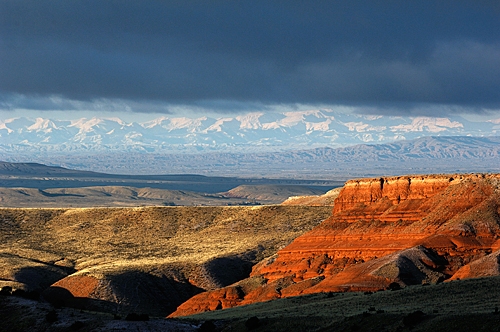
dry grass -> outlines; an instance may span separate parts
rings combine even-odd
[[[255,260],[274,253],[298,236],[312,228],[330,215],[331,209],[327,207],[312,207],[258,206],[254,207],[165,207],[109,208],[47,209],[0,209],[0,271],[4,276],[1,286],[11,279],[20,268],[37,264],[48,266],[62,266],[95,274],[117,273],[128,270],[151,272],[154,266],[175,263],[198,265],[216,257],[244,254],[251,251]]]

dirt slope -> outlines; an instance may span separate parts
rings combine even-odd
[[[14,296],[0,296],[0,315],[2,319],[1,331],[9,332],[28,331],[127,331],[199,331],[202,323],[210,322],[206,326],[215,326],[215,331],[285,331],[377,331],[398,332],[456,331],[461,332],[478,331],[483,332],[496,331],[500,322],[500,314],[495,312],[500,306],[500,298],[495,290],[500,287],[500,277],[472,279],[441,283],[436,285],[422,285],[407,287],[398,291],[383,291],[372,293],[321,293],[291,297],[227,309],[208,312],[179,319],[168,319],[151,317],[146,321],[127,321],[123,315],[118,320],[113,315],[62,307],[54,310],[48,303],[32,301]],[[57,321],[51,322],[46,319],[49,312],[55,313]]]

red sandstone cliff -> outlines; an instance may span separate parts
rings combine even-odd
[[[171,316],[179,316],[256,302],[308,293],[336,291],[378,290],[388,288],[393,282],[403,286],[413,284],[434,283],[451,278],[457,273],[462,278],[476,275],[470,272],[472,266],[486,266],[490,276],[499,272],[495,261],[498,255],[486,256],[500,248],[500,175],[471,174],[467,175],[448,175],[408,176],[352,180],[347,182],[335,201],[333,216],[309,232],[301,236],[274,256],[254,266],[251,277],[233,285],[217,290],[199,294],[182,304]]]

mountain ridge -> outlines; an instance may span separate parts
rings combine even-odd
[[[362,143],[385,143],[401,140],[415,139],[427,135],[469,135],[480,136],[496,134],[500,126],[495,120],[476,123],[457,116],[447,118],[379,116],[344,113],[327,109],[273,113],[256,112],[230,117],[160,117],[151,121],[139,122],[126,122],[118,118],[83,118],[71,120],[58,120],[42,118],[13,118],[0,120],[0,152],[8,153],[62,152],[81,155],[81,150],[88,152],[108,152],[112,151],[178,153],[191,153],[216,151],[269,151],[326,146],[341,147]]]
[[[12,162],[36,161],[49,165],[57,165],[72,169],[77,169],[112,174],[141,174],[145,175],[158,174],[197,174],[211,176],[255,177],[332,179],[344,181],[349,178],[390,175],[402,175],[410,173],[430,174],[437,173],[500,172],[500,136],[479,137],[459,136],[430,136],[416,139],[380,144],[362,144],[341,148],[324,147],[273,152],[243,152],[175,153],[155,153],[117,152],[85,153],[81,155],[74,155],[62,153],[42,153],[35,155],[0,153],[0,159]]]

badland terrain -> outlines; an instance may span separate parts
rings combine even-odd
[[[500,281],[500,174],[437,174],[368,178],[348,180],[342,188],[320,195],[290,198],[281,205],[212,207],[60,208],[45,209],[5,208],[0,210],[2,244],[0,281],[5,293],[30,294],[43,300],[30,306],[15,296],[2,297],[3,304],[12,314],[9,318],[10,324],[43,330],[66,330],[77,327],[89,330],[105,330],[128,324],[139,330],[192,330],[201,329],[245,331],[251,329],[266,331],[309,330],[332,330],[443,331],[492,330],[498,327],[500,295],[497,291]],[[132,313],[152,319],[142,322],[126,322]],[[45,316],[54,309],[61,319],[52,322]]]

